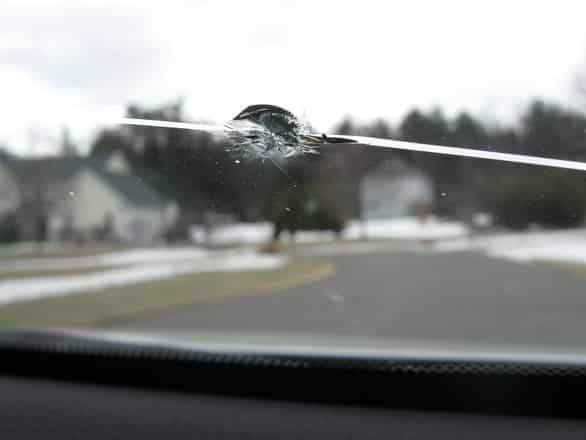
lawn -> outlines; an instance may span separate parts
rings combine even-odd
[[[95,291],[9,304],[0,307],[0,327],[101,327],[112,323],[176,308],[184,305],[226,300],[232,297],[248,295],[267,294],[282,289],[316,281],[332,275],[334,271],[333,264],[326,259],[306,257],[296,257],[280,269],[236,272],[213,272],[184,275],[168,279]]]
[[[545,260],[535,260],[535,263],[547,265],[547,266],[566,271],[574,274],[581,277],[586,278],[586,265],[581,263],[565,262],[561,261]]]

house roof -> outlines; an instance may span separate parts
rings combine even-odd
[[[22,159],[14,159],[7,161],[8,168],[15,178],[24,184],[39,181],[50,182],[66,180],[78,172],[83,166],[87,165],[87,159],[76,157],[50,157],[48,158]]]
[[[168,200],[163,195],[156,191],[147,184],[144,178],[136,175],[118,174],[108,172],[99,168],[95,170],[108,184],[119,192],[124,198],[128,202],[137,206],[152,207],[163,206]]]
[[[83,170],[92,170],[129,203],[136,206],[151,207],[160,207],[170,200],[151,187],[142,176],[134,174],[119,174],[108,171],[105,167],[106,161],[104,157],[49,157],[51,158],[15,159],[7,161],[9,171],[23,186],[34,182],[46,184],[57,183],[70,179]]]

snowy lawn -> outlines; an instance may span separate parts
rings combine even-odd
[[[130,319],[185,305],[221,300],[237,296],[256,294],[267,294],[281,289],[319,280],[333,274],[333,265],[325,259],[300,257],[289,259],[285,265],[276,257],[263,257],[264,270],[259,265],[258,256],[251,258],[242,256],[212,263],[206,267],[214,272],[179,273],[190,268],[184,265],[176,269],[159,269],[154,277],[150,272],[155,272],[155,267],[141,268],[141,279],[135,284],[127,281],[96,291],[87,285],[98,281],[85,279],[86,288],[78,294],[62,295],[44,295],[33,300],[11,302],[0,307],[0,327],[31,326],[43,327],[50,326],[102,326],[112,322]],[[129,276],[124,272],[117,272],[118,277]],[[35,292],[39,284],[28,285]],[[246,264],[250,270],[245,270]]]
[[[462,223],[453,221],[447,221],[432,217],[422,221],[412,217],[408,217],[386,220],[371,220],[364,223],[358,222],[351,222],[344,231],[343,236],[346,239],[361,239],[359,238],[378,239],[416,240],[418,241],[448,239],[465,236],[468,234],[469,230],[467,226]]]
[[[156,262],[163,262],[184,261],[190,259],[203,257],[207,255],[207,251],[195,248],[145,248],[106,253],[94,255],[59,257],[21,258],[4,259],[0,261],[0,272],[21,271],[69,270],[73,269],[109,267]]]
[[[439,251],[482,251],[492,256],[520,262],[544,261],[582,264],[586,265],[586,229],[574,229],[559,231],[539,231],[520,233],[509,233],[465,239],[453,240],[435,244],[434,248]]]
[[[511,247],[499,246],[494,246],[490,248],[488,253],[494,256],[507,258],[516,261],[544,261],[586,264],[586,235],[573,233],[557,234],[533,237],[533,240],[529,240]]]
[[[217,226],[211,229],[208,236],[203,226],[191,226],[190,233],[192,241],[197,244],[208,244],[218,246],[245,245],[265,243],[270,240],[272,233],[272,224],[265,222],[260,223],[237,223]]]
[[[204,272],[228,272],[252,270],[270,270],[283,266],[286,262],[286,257],[271,255],[261,255],[249,253],[239,254],[209,255],[204,258],[200,257],[185,261],[168,261],[162,260],[145,264],[137,264],[126,267],[79,275],[66,276],[41,277],[26,279],[3,280],[0,284],[0,305],[14,302],[74,293],[80,294],[121,285],[141,283],[168,278],[191,273]]]
[[[379,220],[371,220],[363,222],[353,221],[348,223],[342,234],[341,239],[345,241],[386,239],[421,241],[430,240],[448,239],[465,236],[469,231],[468,227],[462,223],[446,221],[431,217],[424,222],[412,217],[402,218]],[[226,246],[231,245],[235,246],[249,244],[257,245],[269,241],[272,235],[272,225],[268,223],[237,223],[217,227],[211,231],[207,242],[205,232],[200,226],[192,226],[191,235],[195,243]],[[295,236],[295,241],[299,243],[308,243],[331,242],[338,240],[335,234],[329,231],[299,231]],[[288,241],[289,237],[287,233],[283,233],[283,240]]]

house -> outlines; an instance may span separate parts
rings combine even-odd
[[[381,161],[368,170],[363,178],[360,187],[362,219],[381,219],[414,215],[424,215],[430,211],[434,201],[432,182],[422,172],[400,160],[396,158]]]
[[[162,239],[178,218],[178,204],[155,190],[141,177],[133,173],[123,154],[115,153],[106,157],[58,157],[31,159],[10,159],[0,163],[0,217],[11,216],[16,219],[20,240],[115,240],[134,243],[152,242]]]

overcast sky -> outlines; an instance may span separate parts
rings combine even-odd
[[[311,121],[320,130],[326,131],[346,113],[365,121],[379,116],[395,122],[412,106],[427,108],[439,104],[449,112],[466,109],[496,121],[511,122],[530,98],[540,96],[568,105],[576,105],[575,80],[578,71],[586,69],[586,1],[450,1],[253,1],[169,1],[148,2],[20,1],[2,0],[0,9],[0,141],[18,152],[41,154],[54,150],[54,142],[63,126],[69,126],[76,141],[84,146],[103,120],[122,115],[128,101],[154,105],[182,96],[191,119],[223,122],[251,103],[270,103],[286,107]]]

